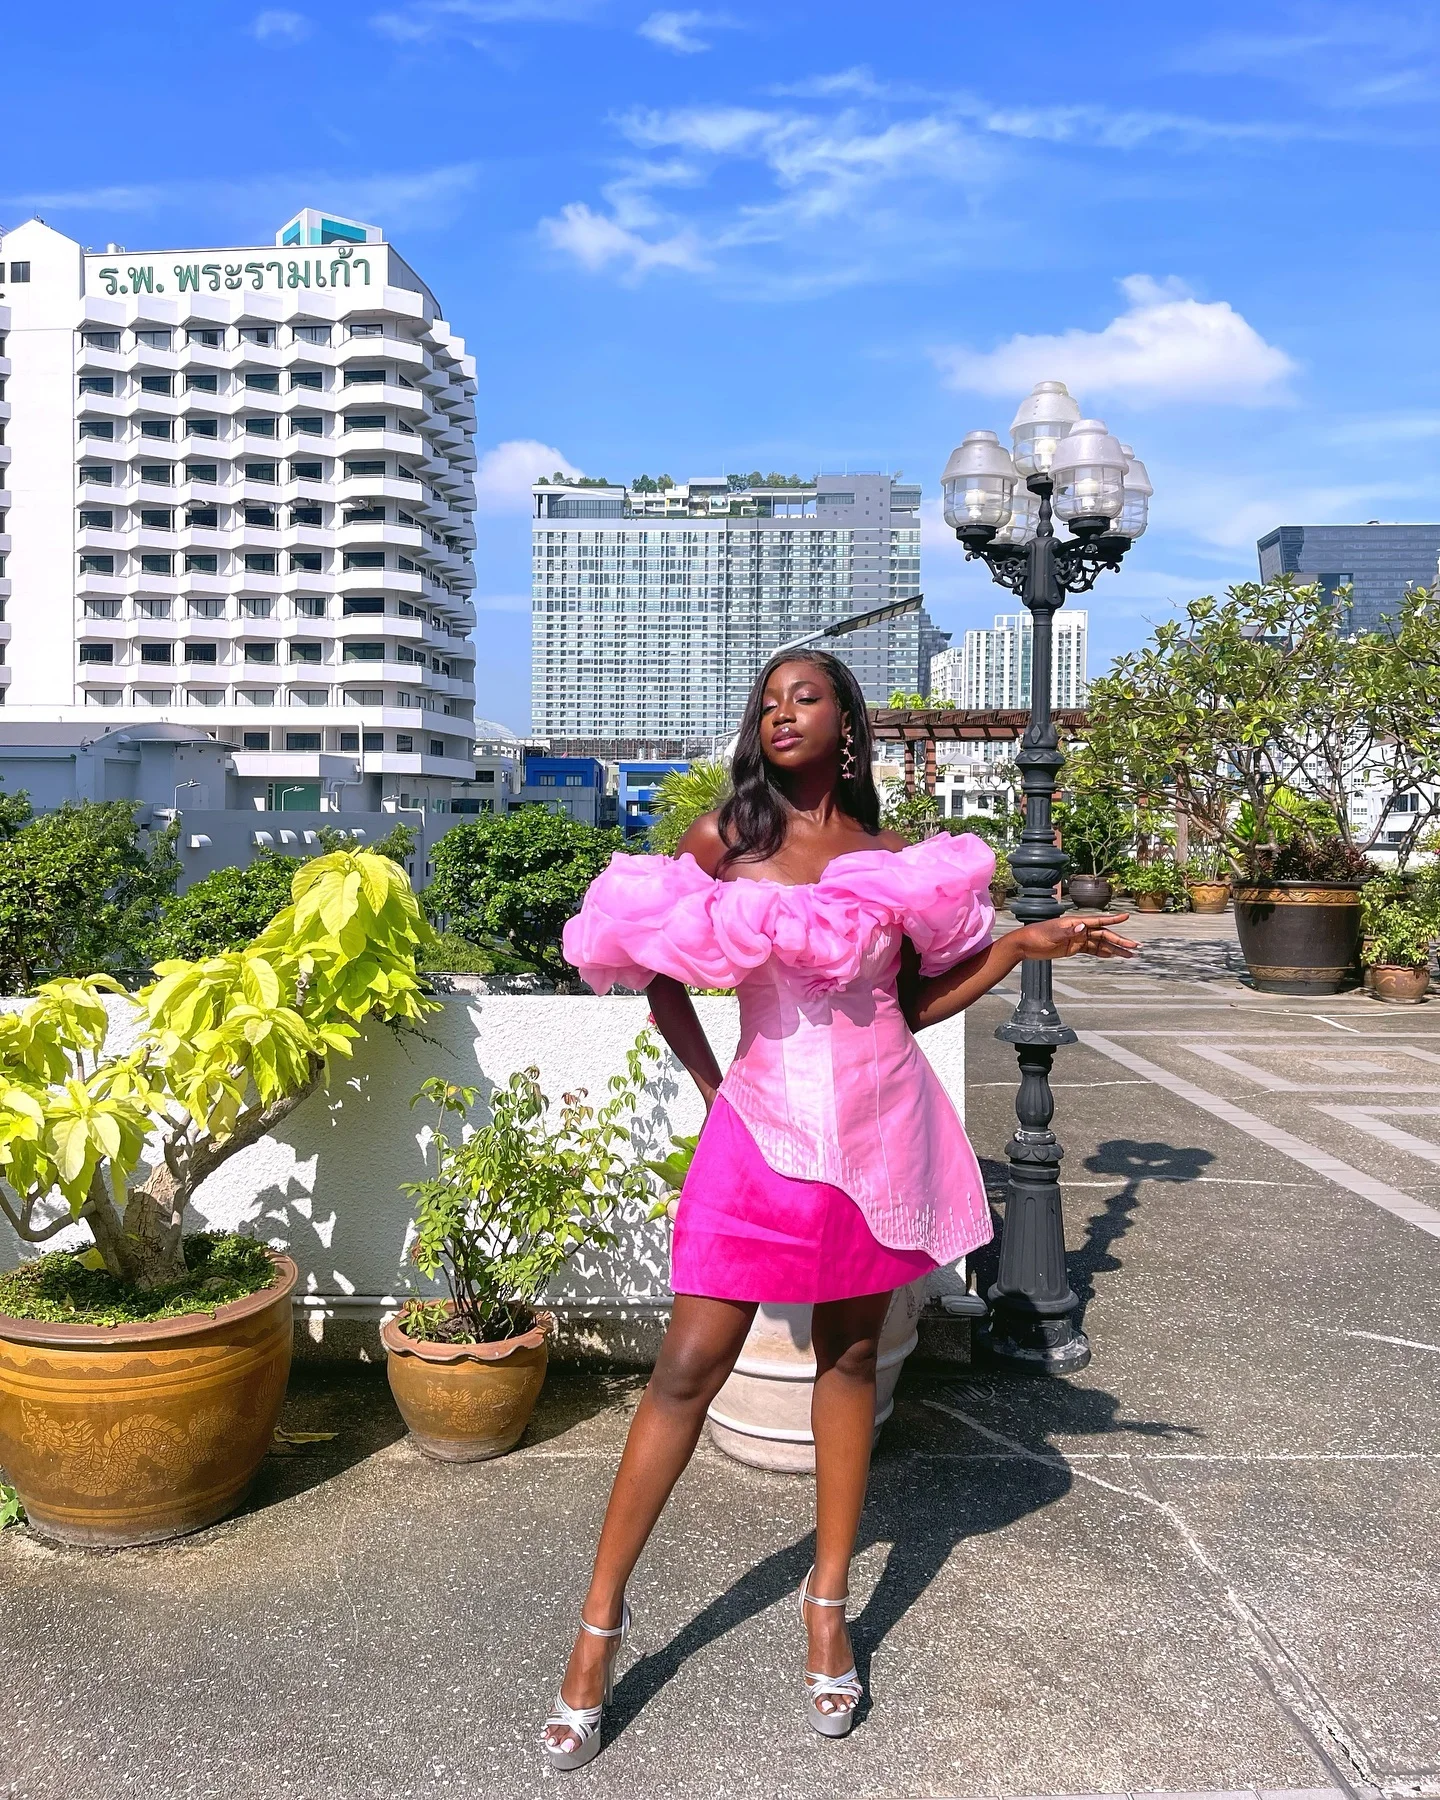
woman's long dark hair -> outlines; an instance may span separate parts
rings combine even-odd
[[[798,650],[776,652],[757,676],[744,709],[731,768],[732,793],[719,810],[718,827],[726,848],[720,867],[741,858],[764,862],[779,850],[787,834],[788,810],[775,768],[766,760],[761,743],[760,728],[765,688],[776,670],[787,663],[804,663],[816,667],[830,684],[842,717],[842,733],[848,725],[851,775],[844,774],[844,753],[835,791],[836,805],[871,834],[879,831],[880,803],[873,776],[873,740],[864,695],[851,669],[836,657],[823,651]]]

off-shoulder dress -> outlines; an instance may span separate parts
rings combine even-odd
[[[856,851],[835,858],[815,884],[714,880],[692,859],[616,854],[564,931],[564,953],[593,990],[644,989],[657,973],[700,987],[734,987],[740,1003],[740,1045],[706,1121],[678,1209],[672,1252],[674,1292],[741,1301],[812,1303],[876,1293],[905,1283],[988,1242],[992,1228],[979,1169],[958,1115],[906,1022],[896,993],[903,939],[915,944],[924,976],[943,972],[990,942],[994,914],[988,893],[994,854],[977,836],[940,836],[899,851]]]

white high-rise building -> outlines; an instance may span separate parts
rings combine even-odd
[[[809,483],[717,478],[632,488],[538,480],[533,491],[532,730],[553,739],[701,741],[734,731],[755,674],[776,647],[828,624],[920,592],[920,490],[883,475],[824,475]],[[932,654],[948,640],[922,611],[831,640],[824,645],[851,665],[871,703],[885,704],[892,690],[922,687]]]
[[[232,805],[304,811],[343,800],[344,809],[430,808],[473,772],[474,366],[428,288],[374,227],[306,209],[278,231],[272,247],[91,252],[36,219],[0,238],[0,293],[12,316],[0,325],[0,461],[11,465],[0,503],[3,722],[75,722],[97,732],[127,723],[180,722],[234,747]]]
[[[962,646],[948,649],[931,661],[929,693],[933,699],[965,708],[1011,710],[1028,708],[1030,703],[1033,626],[1029,611],[995,617],[993,629],[967,630]],[[1055,614],[1054,624],[1051,705],[1059,710],[1083,708],[1087,690],[1087,611],[1066,609]]]

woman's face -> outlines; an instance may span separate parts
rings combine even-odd
[[[779,770],[797,771],[828,762],[838,764],[844,720],[830,681],[816,665],[801,660],[782,664],[770,676],[764,689],[760,722],[760,742],[765,759]]]

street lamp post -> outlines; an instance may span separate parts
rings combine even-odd
[[[1040,382],[1020,407],[1012,426],[1013,455],[989,432],[972,432],[954,453],[944,473],[945,516],[971,559],[984,560],[996,582],[1018,595],[1033,619],[1030,716],[1016,759],[1025,794],[1025,822],[1021,841],[1009,860],[1020,889],[1012,909],[1022,924],[1058,916],[1064,908],[1054,893],[1069,863],[1055,843],[1051,804],[1064,758],[1059,749],[1051,698],[1053,618],[1068,594],[1089,592],[1101,571],[1113,570],[1145,527],[1150,485],[1146,473],[1098,421],[1081,419],[1079,406],[1060,382]],[[1059,1167],[1064,1151],[1050,1128],[1054,1107],[1049,1077],[1056,1049],[1077,1039],[1055,1009],[1050,962],[1029,959],[1021,965],[1021,996],[1014,1013],[995,1035],[1016,1047],[1020,1078],[1016,1104],[1017,1128],[1007,1147],[1009,1186],[997,1280],[990,1290],[990,1353],[1018,1370],[1067,1374],[1090,1361],[1090,1344],[1073,1320],[1078,1301],[1067,1275]],[[1057,540],[1053,520],[1065,521],[1071,536]]]

